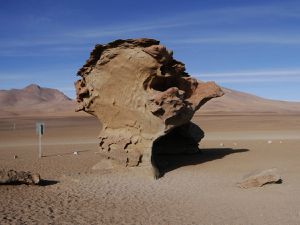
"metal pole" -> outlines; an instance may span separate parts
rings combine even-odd
[[[39,158],[43,157],[42,156],[42,151],[41,142],[41,138],[42,136],[40,132],[39,135]]]

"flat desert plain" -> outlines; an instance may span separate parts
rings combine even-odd
[[[76,117],[6,118],[0,119],[0,168],[30,171],[39,173],[44,180],[40,186],[20,185],[0,185],[0,224],[160,224],[181,225],[192,224],[215,225],[248,225],[252,224],[287,225],[300,225],[300,115],[265,114],[249,115],[198,115],[192,120],[205,131],[206,135],[200,144],[202,154],[167,156],[168,170],[162,178],[155,180],[142,168],[123,168],[103,158],[98,152],[97,138],[100,128],[98,121],[92,117]],[[235,184],[252,171],[277,168],[283,180],[283,184],[270,184],[259,188],[241,189]],[[42,141],[43,158],[38,158],[37,137],[34,124],[38,121],[44,121],[46,128]]]

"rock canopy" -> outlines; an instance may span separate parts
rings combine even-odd
[[[97,117],[102,124],[102,128],[99,139],[100,151],[110,159],[113,159],[127,166],[147,165],[156,167],[155,154],[178,153],[189,152],[193,149],[197,149],[198,143],[204,135],[201,129],[190,121],[197,110],[210,99],[224,95],[222,89],[213,82],[200,82],[186,73],[184,64],[173,58],[173,52],[160,45],[158,40],[143,38],[137,39],[117,40],[104,45],[96,45],[89,58],[78,72],[81,79],[75,82],[78,106],[77,111],[84,111]]]

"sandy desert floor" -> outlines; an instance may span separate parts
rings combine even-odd
[[[97,145],[97,138],[99,131],[99,123],[93,117],[68,117],[0,119],[0,168],[31,171],[40,173],[44,181],[41,186],[15,185],[0,185],[0,224],[158,224],[183,225],[192,224],[215,225],[246,225],[250,224],[289,225],[300,225],[300,115],[203,115],[194,117],[194,121],[207,133],[201,144],[202,154],[172,157],[168,158],[171,168],[161,179],[155,180],[141,168],[122,168],[110,163],[98,154]],[[267,169],[277,167],[283,179],[283,184],[271,184],[260,188],[240,189],[236,185],[244,175],[256,170]],[[37,141],[35,121],[43,121],[47,125],[43,138],[43,158],[38,159]],[[79,155],[73,155],[74,150]],[[14,154],[19,157],[14,160]]]

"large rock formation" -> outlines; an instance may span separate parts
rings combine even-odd
[[[198,143],[203,136],[202,130],[190,121],[197,110],[206,102],[212,98],[224,95],[222,91],[214,82],[202,83],[191,77],[186,73],[184,64],[174,59],[172,52],[168,50],[156,40],[150,39],[130,39],[126,40],[119,40],[103,45],[96,45],[85,65],[77,73],[82,78],[75,83],[79,107],[77,111],[83,110],[99,118],[102,124],[102,130],[100,134],[100,149],[108,158],[116,160],[127,166],[136,166],[140,164],[156,166],[155,154],[186,152],[197,149]]]

